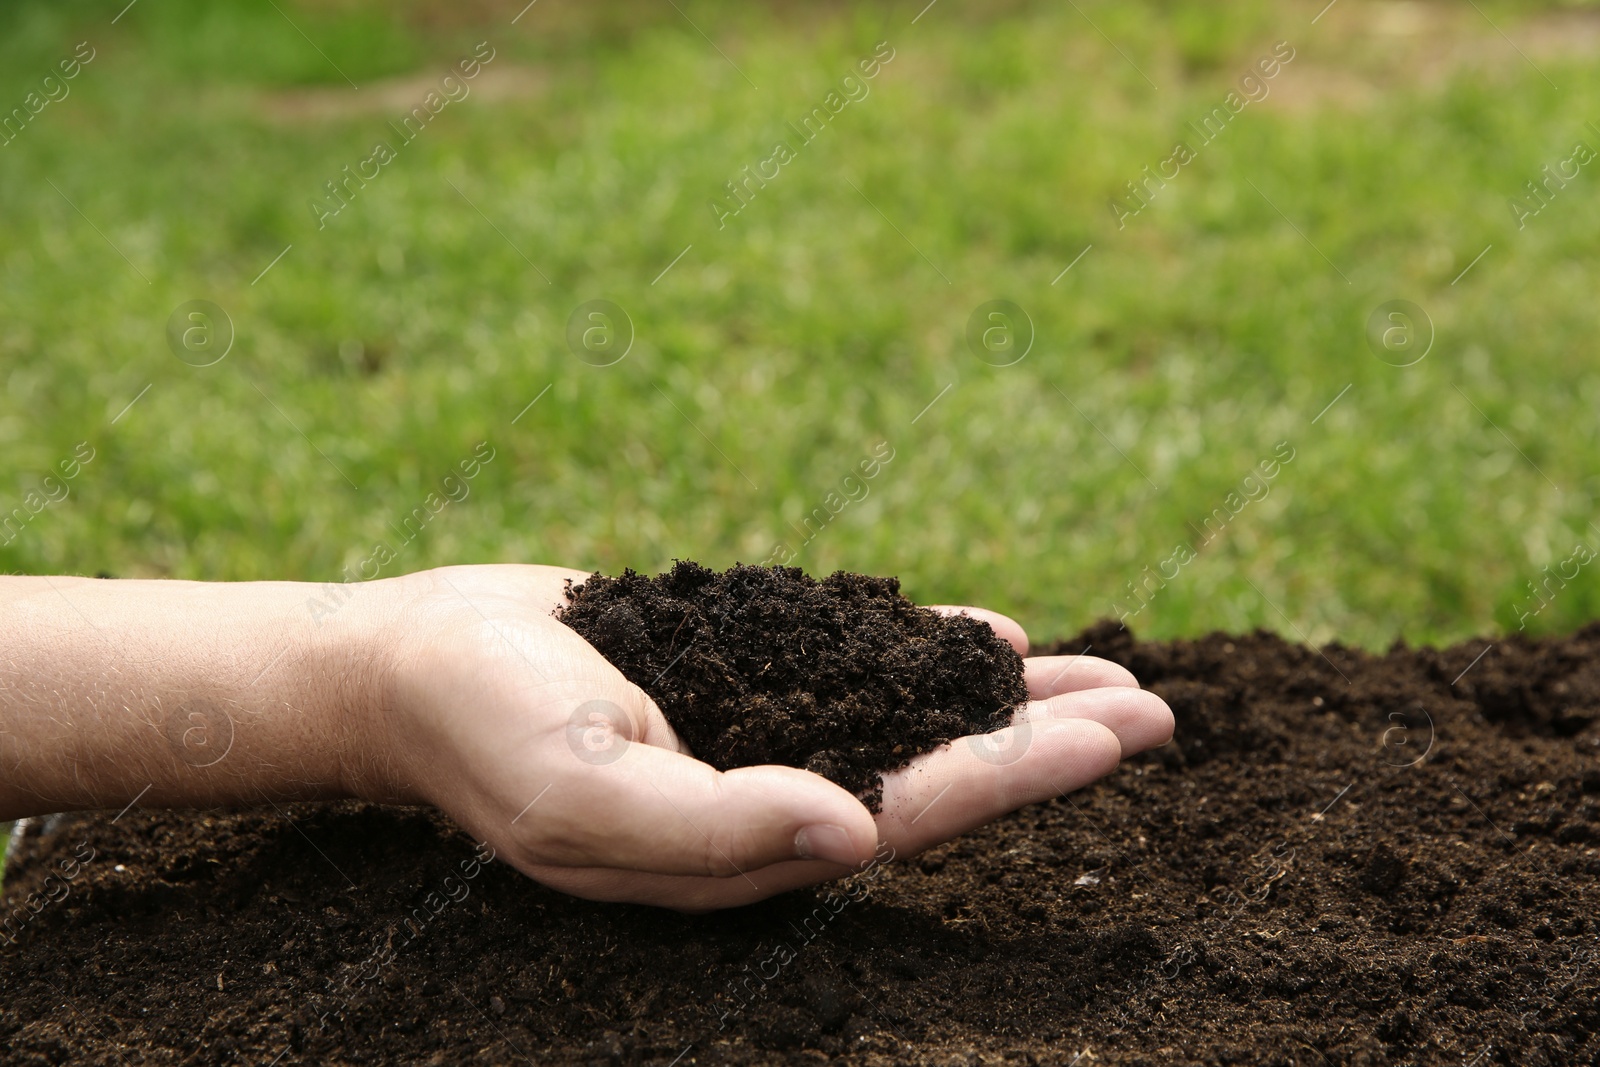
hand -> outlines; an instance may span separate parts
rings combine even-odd
[[[564,602],[564,582],[588,577],[584,572],[550,567],[503,565],[440,568],[391,580],[401,600],[391,611],[390,681],[381,707],[384,722],[371,729],[357,791],[374,799],[432,802],[521,871],[544,884],[581,897],[699,910],[735,906],[850,873],[878,858],[913,855],[1025,805],[1071,792],[1110,772],[1120,759],[1168,741],[1174,728],[1171,711],[1121,667],[1094,657],[1040,657],[1025,663],[1030,702],[1011,727],[985,737],[960,738],[885,776],[883,811],[875,817],[848,791],[811,772],[777,765],[718,771],[688,754],[653,701],[551,613]],[[940,608],[980,617],[1025,655],[1028,641],[1015,621],[976,609]]]

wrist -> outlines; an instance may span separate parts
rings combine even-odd
[[[337,587],[307,585],[306,611],[312,620],[308,638],[313,691],[322,695],[315,713],[331,759],[326,772],[331,790],[340,796],[380,803],[412,803],[419,799],[408,785],[410,760],[406,758],[404,729],[398,698],[399,665],[404,634],[405,596],[402,577]],[[339,596],[337,618],[326,613],[328,605]]]

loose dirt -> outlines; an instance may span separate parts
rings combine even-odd
[[[738,566],[719,573],[682,560],[669,572],[648,579],[630,570],[618,579],[597,574],[568,590],[568,603],[558,616],[650,695],[694,755],[721,770],[760,764],[783,764],[812,770],[860,796],[874,813],[881,809],[882,775],[955,738],[999,730],[1028,696],[1021,657],[984,622],[918,607],[899,593],[899,580],[839,572],[818,581],[797,568]]]
[[[1571,1064],[1595,1062],[1600,1041],[1600,625],[1566,639],[1474,641],[1448,650],[1396,648],[1384,655],[1292,646],[1265,634],[1146,644],[1103,626],[1062,644],[1123,662],[1174,706],[1178,738],[1078,794],[1028,808],[919,858],[870,870],[856,894],[799,892],[734,912],[695,917],[567,900],[498,864],[477,863],[474,845],[433,812],[345,804],[200,814],[131,810],[57,819],[25,835],[7,884],[4,916],[29,915],[0,946],[0,1047],[9,1063],[238,1063],[876,1064]]]

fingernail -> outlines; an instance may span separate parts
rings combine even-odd
[[[844,827],[832,824],[815,824],[802,828],[795,836],[795,847],[798,858],[824,860],[848,866],[855,864],[857,851]]]

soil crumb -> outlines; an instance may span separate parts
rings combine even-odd
[[[882,775],[955,738],[1002,728],[1027,697],[1021,656],[985,622],[919,607],[900,594],[898,579],[839,572],[818,581],[797,568],[737,566],[721,573],[681,560],[670,571],[651,578],[629,570],[620,577],[595,576],[567,590],[569,602],[558,616],[650,695],[695,756],[719,769],[774,763],[810,769],[856,794],[875,812],[881,808]]]

